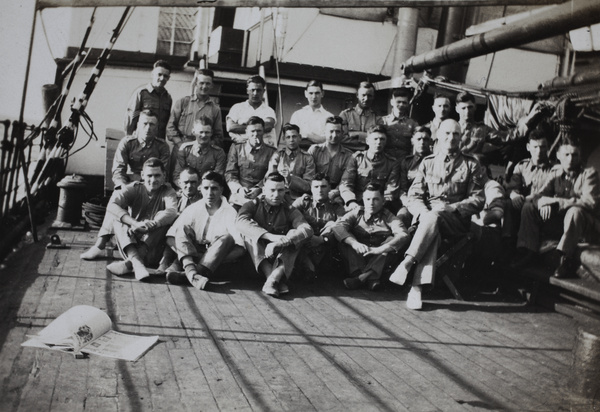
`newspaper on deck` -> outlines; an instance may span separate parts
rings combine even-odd
[[[82,353],[92,354],[130,361],[136,361],[158,341],[158,336],[140,336],[125,334],[111,330],[112,324],[107,314],[101,310],[91,306],[82,305],[72,307],[57,318],[41,331],[35,335],[27,335],[30,339],[21,346],[42,348],[69,352],[73,352],[76,357]]]

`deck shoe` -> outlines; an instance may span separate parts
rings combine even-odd
[[[100,257],[104,254],[104,250],[101,249],[94,245],[85,252],[81,254],[80,253],[80,258],[84,260],[92,260],[96,259]]]
[[[367,288],[371,291],[379,291],[381,288],[381,281],[377,279],[373,279],[375,280],[368,280],[367,283]]]
[[[389,278],[390,282],[394,283],[398,285],[404,285],[410,271],[415,264],[415,260],[410,256],[406,256],[402,262],[397,267]]]
[[[346,288],[350,290],[354,290],[362,288],[364,284],[363,281],[361,281],[359,277],[353,277],[351,278],[345,278],[343,282]]]
[[[184,271],[176,271],[168,270],[166,273],[166,279],[169,284],[178,285],[185,285],[189,286],[191,284],[190,283]]]
[[[136,262],[135,259],[132,263],[134,271],[135,277],[138,281],[142,281],[147,280],[150,276],[150,274],[147,268],[140,262]]]
[[[406,305],[408,309],[414,310],[418,310],[422,309],[421,288],[420,286],[413,286],[410,290],[407,297]]]
[[[574,258],[569,258],[565,256],[561,256],[559,265],[553,275],[556,278],[571,278],[576,277],[577,263]]]
[[[187,273],[188,279],[190,282],[196,289],[201,290],[205,290],[206,286],[208,285],[209,279],[197,273]]]
[[[123,260],[125,261],[117,261],[110,263],[112,264],[107,265],[107,269],[112,273],[119,276],[125,275],[131,273],[133,270],[133,266],[131,262],[127,260]]]
[[[262,292],[270,296],[277,297],[279,297],[280,292],[279,291],[279,282],[274,279],[273,280],[271,275],[266,281],[262,289]]]

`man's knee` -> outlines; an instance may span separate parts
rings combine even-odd
[[[568,209],[565,215],[564,222],[566,225],[577,224],[582,224],[585,220],[585,211],[582,207],[574,206]]]
[[[217,237],[212,243],[214,245],[216,244],[222,246],[220,247],[232,248],[235,244],[235,242],[233,238],[230,234],[224,234],[222,235]]]
[[[419,225],[436,226],[438,225],[440,218],[440,212],[434,211],[429,211],[425,213],[424,213],[419,216]]]

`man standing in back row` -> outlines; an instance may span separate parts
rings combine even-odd
[[[264,100],[264,96],[266,88],[266,81],[260,76],[252,76],[247,81],[247,89],[248,99],[243,102],[235,104],[232,106],[226,118],[227,126],[227,130],[233,143],[239,144],[248,141],[245,133],[248,120],[252,117],[258,117],[262,119],[264,123],[264,134],[263,139],[266,144],[276,148],[277,146],[277,137],[275,132],[276,118],[275,112]]]
[[[352,150],[361,150],[365,148],[365,143],[367,136],[367,131],[374,126],[381,123],[380,119],[373,110],[372,107],[375,97],[375,89],[372,83],[364,81],[360,83],[357,93],[357,106],[344,110],[339,114],[343,121],[343,135],[342,144]]]
[[[324,96],[324,92],[322,83],[316,80],[311,80],[307,85],[304,94],[309,104],[293,113],[290,119],[290,123],[297,125],[300,129],[302,139],[300,143],[300,148],[306,149],[312,144],[320,144],[325,142],[325,126],[327,118],[332,117],[331,113],[324,109],[321,103]]]
[[[165,60],[158,60],[153,67],[151,83],[137,89],[133,94],[127,106],[127,113],[124,129],[128,136],[133,135],[138,123],[140,113],[144,110],[149,110],[156,114],[158,119],[157,134],[157,138],[164,141],[166,137],[166,129],[169,119],[172,103],[172,99],[165,87],[170,78],[171,67]]]

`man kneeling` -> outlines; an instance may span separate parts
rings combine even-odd
[[[155,266],[162,256],[165,244],[165,234],[177,215],[177,197],[175,191],[165,181],[165,166],[158,158],[150,158],[145,162],[141,174],[143,182],[134,182],[124,187],[114,195],[107,207],[107,214],[112,215],[112,227],[117,242],[117,246],[126,260],[111,263],[106,267],[109,271],[117,275],[122,275],[134,271],[136,279],[143,280],[150,276],[146,266]]]
[[[222,262],[237,260],[243,253],[243,243],[235,227],[236,211],[222,195],[226,182],[222,175],[213,171],[208,171],[202,177],[200,188],[203,198],[186,208],[167,234],[167,245],[175,251],[185,272],[167,271],[167,282],[174,284],[191,284],[199,290],[205,289],[210,278]]]
[[[312,229],[300,211],[283,203],[286,189],[284,176],[276,172],[267,175],[263,188],[263,198],[251,200],[242,206],[237,217],[236,226],[242,235],[247,249],[258,272],[264,275],[267,279],[262,290],[265,294],[276,297],[289,291],[285,280],[290,277],[302,242],[314,235]]]
[[[371,290],[376,290],[380,287],[382,273],[387,264],[393,264],[398,258],[397,252],[410,242],[410,237],[400,219],[384,208],[384,197],[381,184],[371,183],[366,186],[363,194],[364,210],[357,208],[349,212],[334,226],[333,231],[340,245],[341,254],[348,263],[350,273],[353,277],[345,278],[344,285],[349,289],[356,289],[366,286]]]

